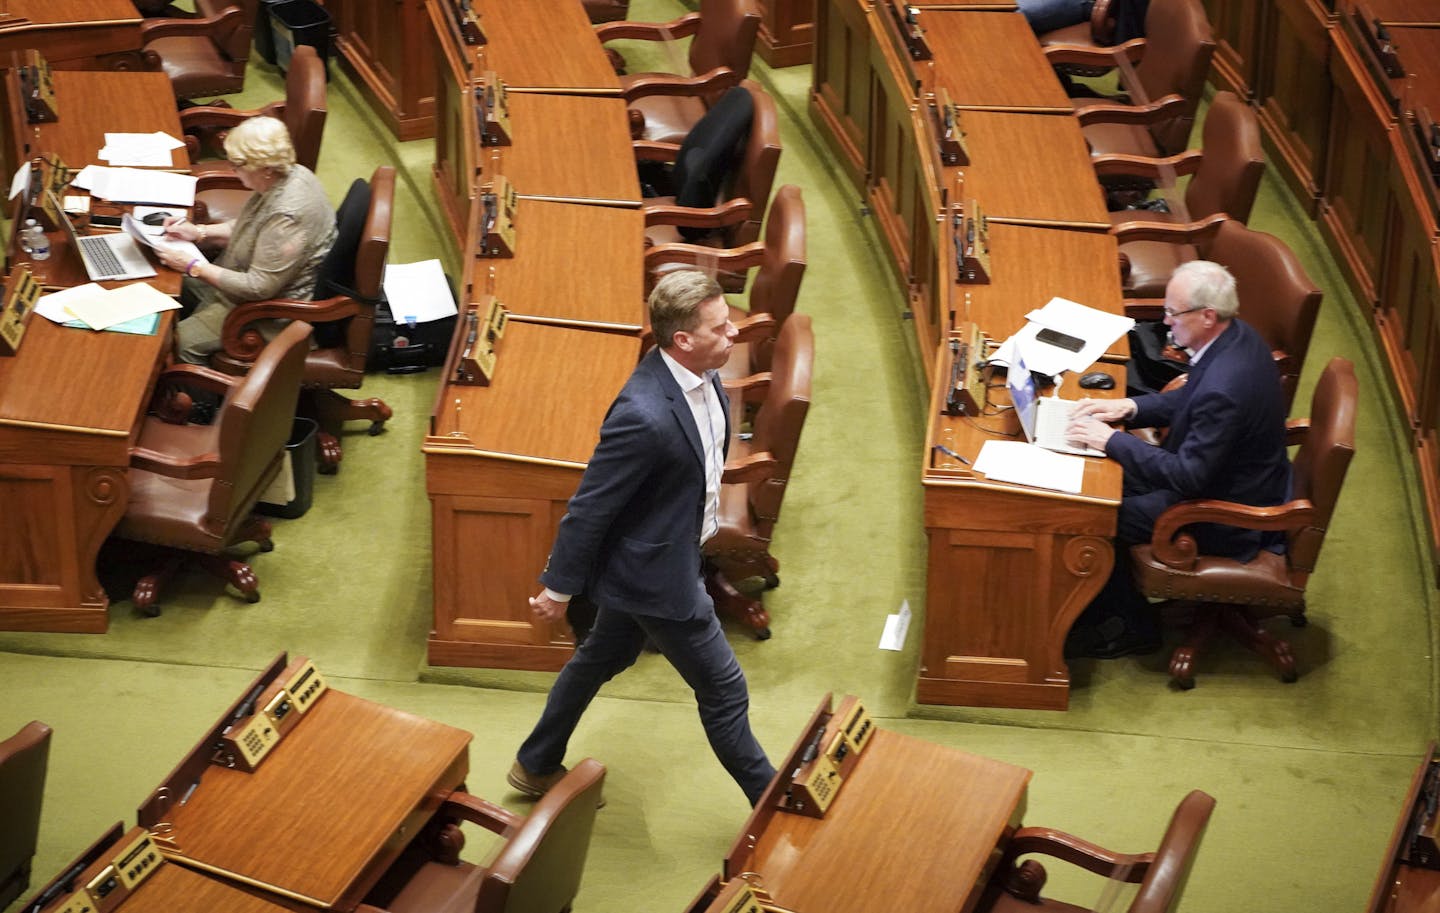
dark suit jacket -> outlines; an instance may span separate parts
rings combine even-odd
[[[1272,506],[1286,501],[1289,487],[1289,462],[1285,447],[1285,409],[1278,375],[1269,346],[1250,326],[1235,318],[1190,372],[1187,384],[1175,391],[1136,397],[1137,413],[1128,423],[1135,427],[1167,427],[1168,435],[1160,448],[1148,444],[1128,434],[1112,434],[1105,451],[1125,469],[1127,498],[1153,492],[1166,494],[1150,499],[1156,516],[1168,503],[1199,498],[1226,500],[1254,506]],[[1263,538],[1255,531],[1213,526],[1198,530],[1202,550],[1220,554],[1253,555]]]
[[[688,402],[656,347],[643,358],[608,411],[601,429],[601,439],[562,520],[541,583],[554,591],[569,594],[585,593],[599,607],[675,619],[690,618],[699,608],[701,560],[699,545],[704,506],[704,450]],[[717,378],[713,381],[726,417],[726,440],[728,449],[728,399]]]

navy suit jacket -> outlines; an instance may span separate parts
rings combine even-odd
[[[609,410],[601,428],[600,441],[561,522],[541,583],[559,593],[586,593],[598,607],[680,620],[691,617],[709,602],[702,599],[700,538],[705,496],[704,448],[688,402],[656,347],[644,356]],[[729,441],[728,399],[717,377],[713,382],[726,418],[726,449]]]
[[[1127,434],[1112,434],[1105,451],[1125,468],[1127,500],[1149,495],[1149,522],[1170,503],[1194,499],[1218,499],[1256,506],[1283,504],[1288,496],[1290,469],[1285,444],[1285,410],[1279,378],[1270,348],[1254,329],[1234,318],[1189,373],[1188,383],[1174,391],[1135,397],[1137,412],[1128,422],[1133,427],[1167,427],[1169,433],[1159,448]],[[1197,531],[1203,552],[1249,557],[1259,548],[1263,537],[1258,532],[1203,524]]]

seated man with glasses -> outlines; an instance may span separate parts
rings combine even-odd
[[[1238,306],[1234,278],[1224,267],[1210,261],[1191,261],[1176,269],[1167,287],[1163,319],[1178,345],[1190,351],[1188,381],[1176,390],[1117,400],[1081,400],[1073,410],[1067,436],[1071,442],[1101,449],[1124,468],[1124,491],[1117,524],[1116,565],[1108,584],[1077,621],[1066,647],[1067,655],[1106,658],[1158,649],[1160,632],[1152,611],[1130,581],[1128,547],[1150,541],[1157,517],[1180,500],[1217,499],[1257,506],[1281,505],[1287,498],[1291,470],[1285,444],[1285,409],[1279,376],[1269,345],[1248,325],[1236,317]],[[1201,552],[1249,560],[1262,548],[1281,545],[1274,535],[1215,524],[1199,524],[1193,529]],[[1112,428],[1108,423],[1169,429],[1163,443],[1157,446]]]

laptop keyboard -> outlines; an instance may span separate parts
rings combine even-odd
[[[124,274],[126,269],[111,247],[103,237],[82,237],[77,240],[85,248],[85,252],[96,270],[103,276],[114,276]]]

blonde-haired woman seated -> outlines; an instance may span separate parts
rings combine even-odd
[[[183,361],[204,365],[221,346],[222,327],[227,314],[239,303],[277,298],[310,299],[319,267],[336,238],[335,213],[314,173],[295,162],[293,143],[283,122],[273,117],[251,117],[229,132],[223,147],[242,184],[254,192],[234,221],[201,225],[174,217],[165,221],[166,237],[194,242],[202,251],[224,249],[214,261],[156,250],[164,265],[187,274],[182,289],[182,302],[195,307],[177,326],[176,355]]]

